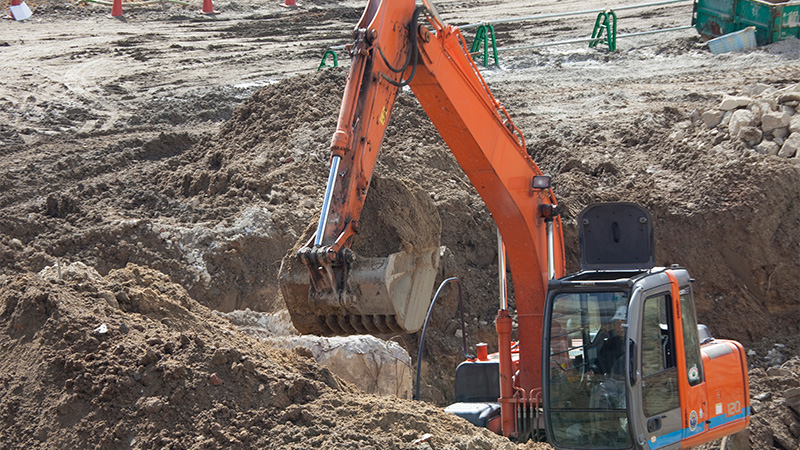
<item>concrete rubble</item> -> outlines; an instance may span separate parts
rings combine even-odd
[[[746,96],[724,96],[717,108],[703,112],[699,117],[707,128],[718,131],[721,137],[720,141],[728,140],[735,144],[740,143],[757,153],[784,158],[800,166],[800,115],[798,111],[800,104],[800,84],[794,84],[782,89],[776,89],[770,86],[756,85],[749,89]]]

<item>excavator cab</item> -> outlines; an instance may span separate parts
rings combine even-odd
[[[690,276],[686,269],[675,266],[668,268],[653,268],[651,219],[647,211],[637,205],[617,203],[590,206],[578,217],[583,271],[549,282],[544,326],[543,381],[544,422],[548,440],[557,448],[582,449],[676,449],[700,444],[744,429],[749,421],[749,400],[747,369],[743,348],[736,341],[714,340],[702,325],[697,326]],[[624,255],[628,248],[637,248],[626,263]],[[650,255],[640,251],[643,245]]]

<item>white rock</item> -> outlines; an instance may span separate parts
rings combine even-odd
[[[800,114],[799,114],[792,117],[789,124],[788,131],[792,133],[800,132]]]
[[[725,96],[720,104],[719,109],[725,111],[731,111],[739,108],[748,106],[753,100],[749,97],[743,97]]]
[[[765,102],[768,106],[769,104],[769,110],[773,111],[777,111],[778,109],[778,104],[774,97],[767,97],[762,99],[759,101]]]
[[[768,140],[764,140],[753,149],[761,154],[774,156],[778,154],[780,147],[777,143]]]
[[[672,141],[679,141],[685,138],[685,134],[684,131],[680,130],[676,130],[669,135],[669,139]]]
[[[714,128],[719,125],[722,120],[723,112],[718,110],[711,110],[703,113],[701,118],[705,125],[710,129]]]
[[[771,131],[771,135],[775,138],[777,138],[783,140],[791,134],[788,129],[789,128],[783,127],[779,128],[777,128]]]
[[[800,133],[792,133],[785,141],[782,146],[778,154],[779,157],[788,158],[795,156],[800,148]]]
[[[724,153],[728,152],[729,148],[729,143],[727,146],[726,143],[721,143],[711,148],[710,152],[713,153]]]
[[[393,395],[402,398],[411,398],[412,387],[411,366],[412,362],[408,352],[395,342],[383,340],[367,335],[328,338],[304,335],[295,337],[268,338],[264,340],[274,346],[286,348],[304,347],[310,350],[315,360],[336,375],[369,393],[387,396]]]
[[[104,278],[98,273],[94,267],[88,266],[81,262],[74,262],[68,264],[62,265],[58,263],[54,265],[46,267],[39,272],[39,276],[47,280],[65,280],[63,281],[78,283],[90,281],[95,283],[106,284]]]
[[[792,106],[786,105],[781,105],[780,109],[781,111],[789,113],[791,115],[797,114],[796,113],[796,108]]]
[[[752,112],[748,110],[743,109],[735,111],[731,116],[728,126],[730,136],[738,136],[740,129],[744,127],[749,127],[753,125],[754,120],[754,116]]]
[[[762,102],[753,102],[746,108],[753,113],[754,117],[754,121],[753,126],[761,126],[761,116],[767,112],[769,112],[768,107],[769,106]]]
[[[759,128],[751,126],[744,126],[746,127],[741,127],[737,135],[738,138],[747,143],[750,147],[757,145],[762,139],[763,133]]]
[[[728,111],[723,114],[722,120],[720,124],[722,126],[728,126],[732,113],[731,111]]]
[[[777,102],[783,104],[788,104],[794,106],[800,103],[800,92],[785,92],[784,93],[785,89],[780,91],[782,92],[777,96]],[[793,88],[797,86],[796,85],[791,87]]]
[[[791,114],[785,111],[780,112],[772,112],[762,115],[761,120],[762,124],[761,124],[763,132],[768,132],[778,128],[786,127],[790,124],[791,118]]]
[[[757,83],[757,84],[747,89],[747,93],[752,96],[756,96],[760,95],[765,92],[769,91],[771,92],[776,90],[772,86],[761,83]]]

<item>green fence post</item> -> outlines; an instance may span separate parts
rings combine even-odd
[[[338,67],[338,59],[336,53],[332,50],[327,50],[324,54],[322,58],[322,60],[318,68],[318,71],[321,71],[324,67]],[[328,56],[332,56],[333,60],[333,64],[332,66],[328,66],[326,63]]]
[[[616,49],[617,19],[616,15],[611,9],[598,14],[592,34],[592,40],[589,44],[589,48],[595,48],[598,44],[602,43],[607,45],[610,52],[614,52]],[[602,36],[605,31],[605,38]]]
[[[483,48],[483,63],[484,67],[488,67],[489,61],[489,52],[490,40],[491,42],[492,55],[495,65],[499,65],[495,35],[493,25],[489,24],[485,24],[480,26],[479,26],[476,32],[476,36],[470,49],[470,53],[474,54],[478,53],[482,44]]]

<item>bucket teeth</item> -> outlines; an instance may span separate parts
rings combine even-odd
[[[387,316],[386,318],[386,322],[387,328],[388,328],[393,331],[403,330],[402,329],[397,322],[395,318],[395,316]]]
[[[373,322],[376,327],[379,331],[381,333],[388,333],[389,331],[386,327],[384,317],[379,315],[375,315],[374,317],[373,315]]]
[[[343,316],[337,316],[337,322],[340,328],[343,332],[343,334],[350,335],[354,334],[358,334],[355,328],[352,327],[347,317]]]
[[[361,316],[350,315],[349,318],[351,327],[359,334],[367,334],[368,332],[362,323]]]
[[[378,329],[377,328],[374,324],[373,320],[371,316],[362,316],[362,322],[364,326],[368,331],[370,333],[378,333]]]
[[[375,315],[367,315],[363,316],[353,315],[328,315],[324,316],[315,316],[315,326],[309,331],[315,334],[326,336],[364,334],[386,335],[404,332],[393,316]]]
[[[336,331],[338,331],[338,323],[334,316],[326,316],[324,320],[326,327],[323,331],[324,334],[329,335],[335,335],[340,334]]]

